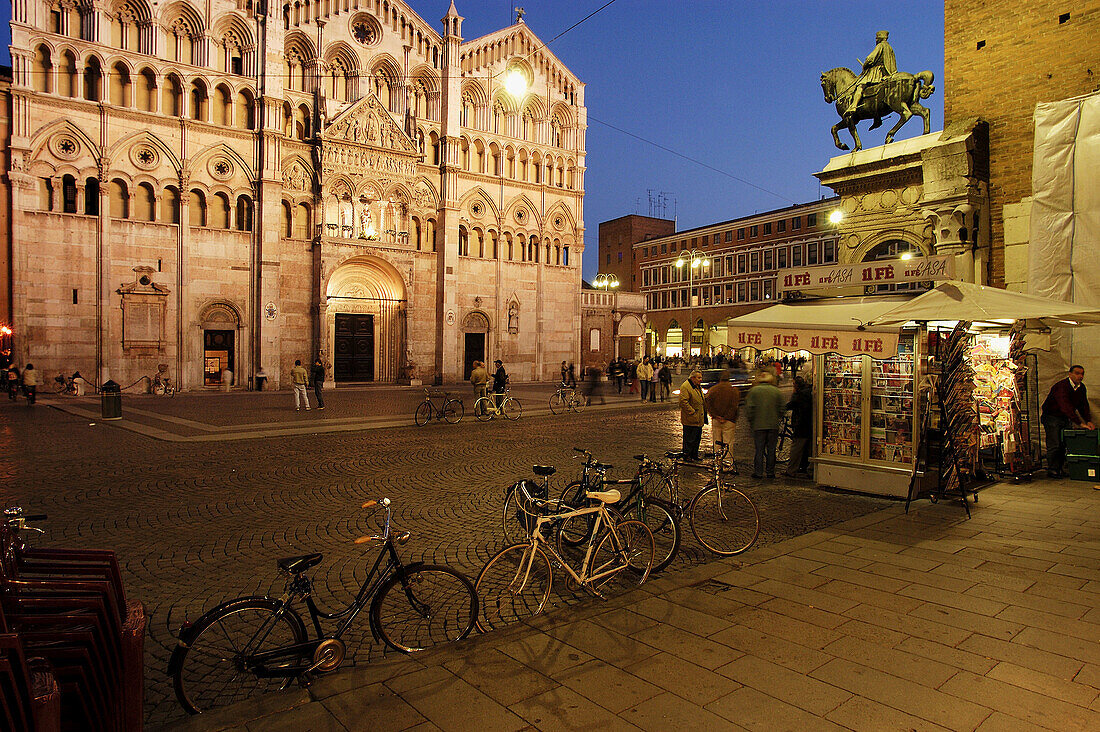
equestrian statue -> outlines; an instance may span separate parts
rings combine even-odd
[[[861,150],[862,146],[856,126],[862,120],[873,119],[872,130],[881,125],[883,117],[896,112],[900,118],[887,134],[884,142],[891,143],[896,132],[915,114],[924,119],[924,134],[930,133],[930,111],[918,101],[929,97],[935,90],[933,72],[925,70],[915,75],[897,71],[894,51],[887,41],[888,31],[878,31],[875,48],[865,59],[860,59],[861,72],[858,76],[848,68],[838,67],[821,74],[820,80],[826,103],[834,103],[841,120],[831,130],[836,147],[847,151],[849,146],[841,141],[837,133],[840,128],[847,128],[854,141],[854,150]]]

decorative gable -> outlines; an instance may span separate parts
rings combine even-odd
[[[416,145],[392,119],[390,115],[372,93],[342,112],[333,119],[325,131],[324,136],[328,140],[354,143],[411,155],[420,155]]]

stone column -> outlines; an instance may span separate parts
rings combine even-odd
[[[922,217],[933,227],[933,250],[936,255],[950,254],[955,256],[955,277],[961,281],[974,282],[975,278],[973,236],[966,220],[976,209],[970,203],[962,203],[957,205],[949,204],[921,210]]]

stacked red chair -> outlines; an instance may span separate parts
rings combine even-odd
[[[7,667],[0,664],[0,683],[5,713],[13,721],[32,719],[33,725],[14,725],[12,729],[43,730],[102,730],[106,732],[141,730],[143,721],[143,647],[146,619],[141,603],[126,598],[116,557],[111,551],[26,548],[18,533],[29,528],[20,510],[8,509],[6,525],[0,526],[0,625],[7,639],[0,650],[9,655]],[[44,707],[51,702],[55,715]]]

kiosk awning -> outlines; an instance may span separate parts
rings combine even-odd
[[[835,353],[847,356],[866,354],[879,359],[896,356],[901,325],[867,327],[867,323],[907,302],[911,298],[894,296],[842,297],[825,300],[777,305],[728,320],[726,324],[728,346],[734,349],[752,347],[762,350],[777,348],[788,352],[802,350],[816,354]]]
[[[868,319],[876,327],[902,324],[912,321],[946,321],[1009,322],[1017,320],[1039,321],[1048,326],[1073,326],[1085,323],[1100,323],[1100,309],[1078,304],[959,281],[945,282],[897,307]]]

